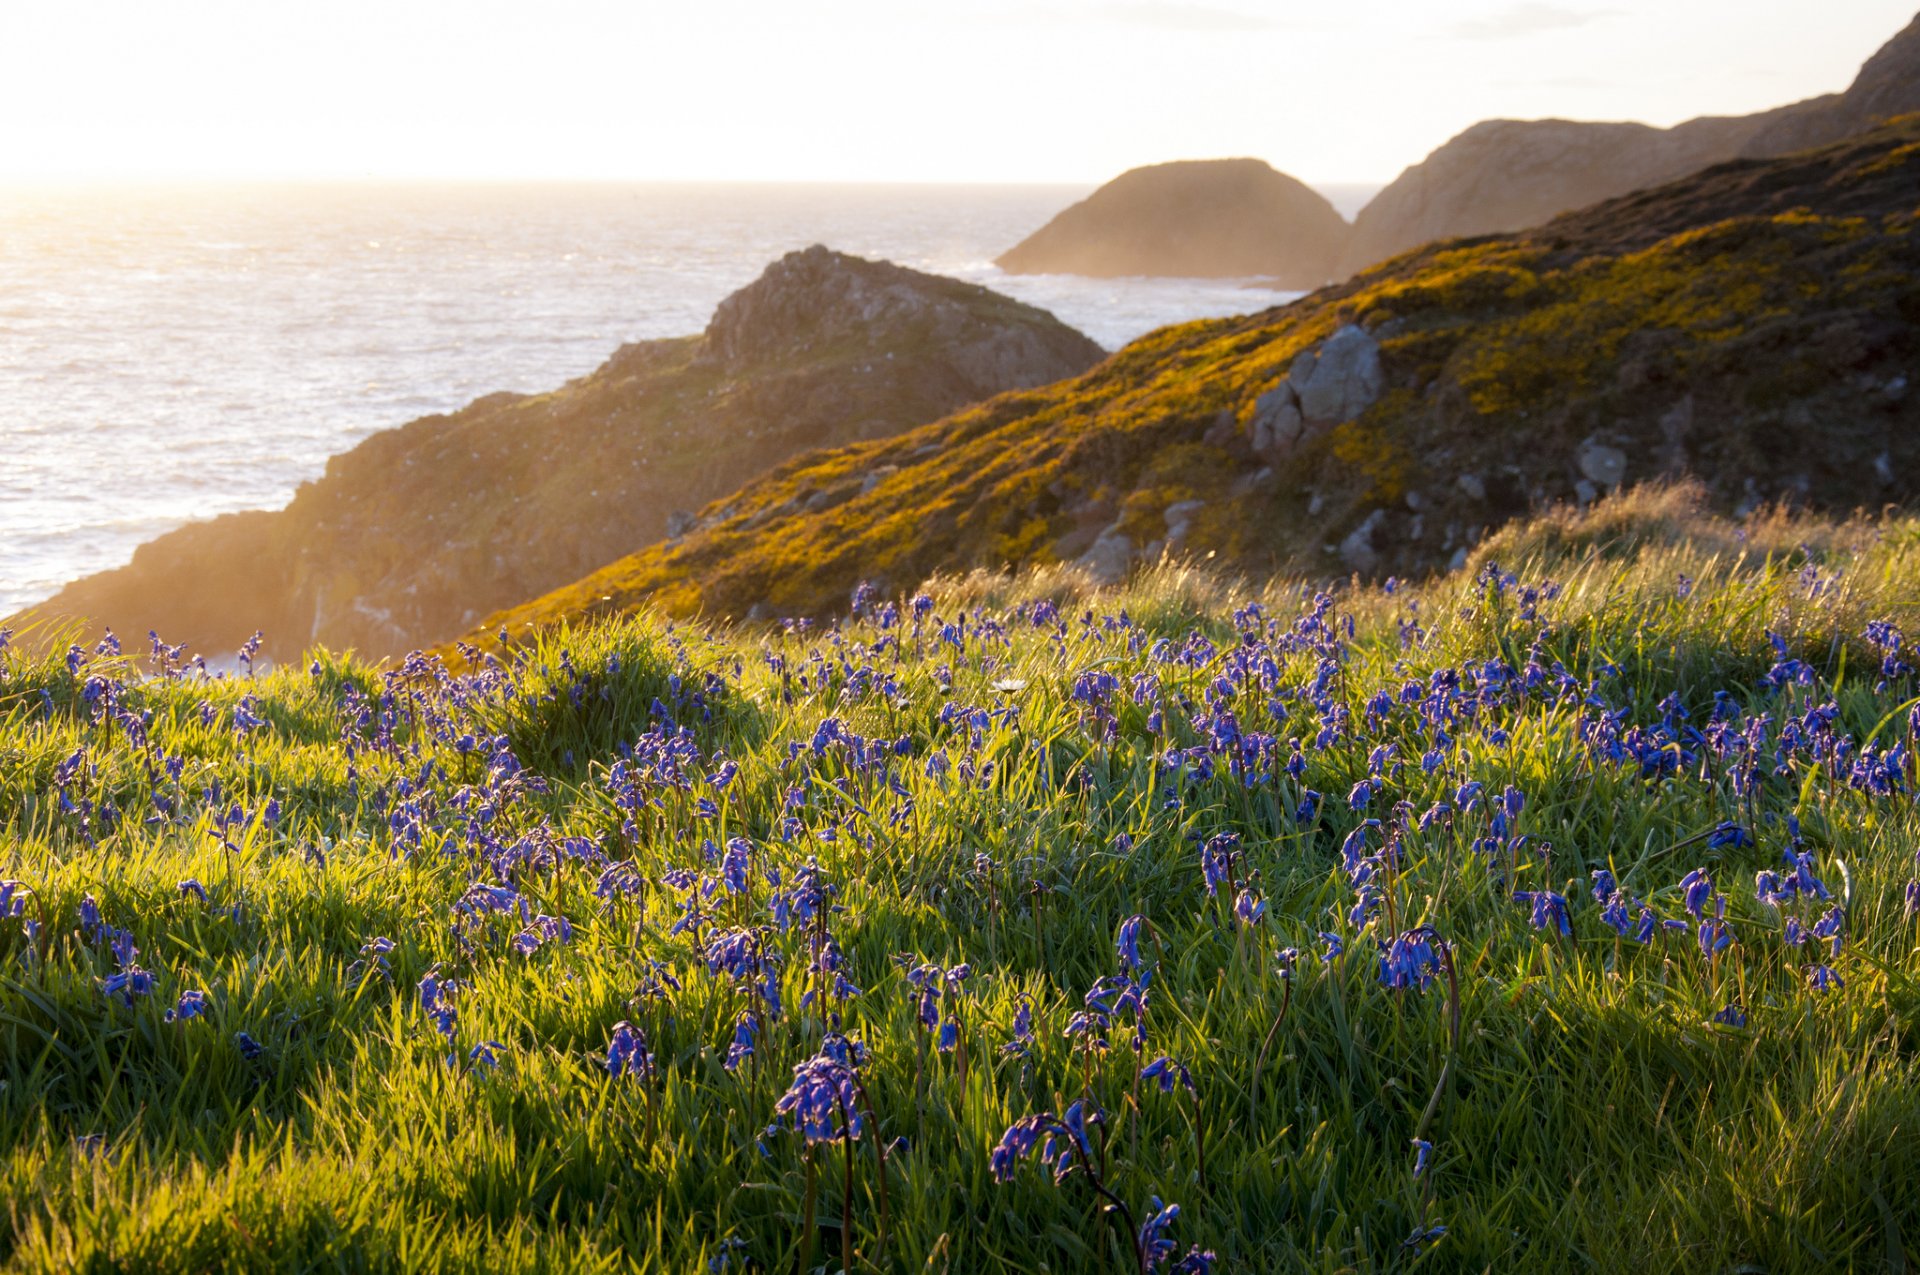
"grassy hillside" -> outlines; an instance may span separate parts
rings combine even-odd
[[[484,621],[474,635],[647,606],[675,615],[826,614],[864,577],[903,590],[934,573],[1073,560],[1100,546],[1110,561],[1153,560],[1163,549],[1249,572],[1408,574],[1455,563],[1491,528],[1556,500],[1591,497],[1616,484],[1692,473],[1724,511],[1780,500],[1844,511],[1920,495],[1920,396],[1908,384],[1919,350],[1920,116],[1847,142],[1783,159],[1734,163],[1516,235],[1432,245],[1278,310],[1166,329],[1141,339],[1077,380],[1006,396],[900,437],[805,455],[710,507],[694,533],[624,558],[568,587]],[[1270,406],[1294,393],[1296,360],[1317,358],[1338,333],[1375,353],[1380,378],[1360,410],[1287,423]]]
[[[425,658],[383,670],[324,654],[255,678],[179,675],[179,658],[75,647],[66,659],[0,654],[0,1162],[9,1207],[0,1265],[17,1271],[392,1270],[1900,1270],[1920,1254],[1920,1081],[1912,635],[1920,631],[1920,522],[1707,517],[1687,492],[1667,490],[1507,529],[1462,571],[1419,586],[1237,590],[1171,567],[1104,594],[1067,568],[960,578],[832,627],[751,634],[632,618],[542,634],[462,677]]]
[[[229,652],[256,630],[264,630],[268,653],[290,659],[311,641],[379,656],[452,639],[488,612],[555,588],[671,531],[676,511],[689,511],[807,448],[897,433],[1007,389],[1052,381],[1085,369],[1104,355],[1097,345],[1044,312],[973,285],[815,248],[790,254],[722,303],[705,334],[625,346],[594,372],[546,394],[488,396],[449,416],[431,416],[372,436],[338,457],[283,510],[243,513],[185,527],[140,547],[130,565],[74,583],[35,612],[43,616],[83,616],[131,635],[156,629],[170,640]]]

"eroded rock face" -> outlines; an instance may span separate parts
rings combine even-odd
[[[546,396],[491,395],[452,415],[429,417],[372,436],[339,457],[284,510],[233,515],[181,529],[141,547],[129,566],[70,585],[36,613],[87,617],[126,633],[157,629],[167,640],[218,653],[264,628],[269,656],[291,659],[312,642],[380,657],[451,639],[478,617],[539,595],[663,537],[694,535],[706,522],[691,510],[803,451],[902,432],[1001,392],[1044,384],[1084,371],[1105,356],[1099,346],[1042,311],[978,287],[815,247],[783,258],[718,308],[705,336],[637,343],[618,350],[600,369]],[[793,508],[829,509],[861,492],[870,475],[812,489]]]

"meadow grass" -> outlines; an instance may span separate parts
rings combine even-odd
[[[934,581],[922,606],[874,607],[834,627],[723,631],[637,619],[540,634],[460,673],[425,658],[382,669],[326,653],[256,676],[170,675],[146,654],[0,655],[0,875],[19,884],[0,905],[0,1263],[13,1270],[1136,1270],[1155,1198],[1181,1207],[1145,1260],[1225,1270],[1903,1270],[1920,1233],[1914,878],[1913,675],[1874,620],[1920,635],[1920,522],[1711,519],[1669,490],[1556,514],[1498,536],[1464,572],[1415,587],[1247,585],[1170,564],[1106,593],[1065,568]],[[1075,1106],[1105,1116],[1057,1162],[993,1160],[1010,1125]],[[830,1094],[809,1142],[775,1107],[808,1059]],[[1653,915],[1652,941],[1617,932],[1590,885],[1610,871],[1632,926]],[[1756,898],[1755,872],[1789,875],[1796,826],[1809,890]],[[1165,1094],[1141,1069],[1165,1056],[1193,1079]],[[608,1068],[622,1021],[646,1051]]]

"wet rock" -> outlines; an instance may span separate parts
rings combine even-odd
[[[1487,493],[1485,483],[1477,473],[1462,473],[1456,480],[1456,485],[1462,493],[1470,499],[1477,501],[1485,501]]]

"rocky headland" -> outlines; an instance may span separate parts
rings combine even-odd
[[[268,653],[289,658],[313,643],[381,656],[448,639],[488,613],[568,583],[635,549],[686,530],[694,509],[805,450],[891,436],[1006,391],[1042,385],[1085,371],[1105,355],[1096,344],[1042,311],[979,287],[815,247],[790,254],[720,305],[703,335],[626,345],[594,372],[548,394],[491,394],[450,415],[429,416],[375,435],[329,461],[323,477],[302,486],[286,509],[235,514],[185,526],[138,548],[129,565],[75,582],[29,615],[85,618],[132,636],[151,630],[202,650],[233,649],[257,628],[265,631]]]

